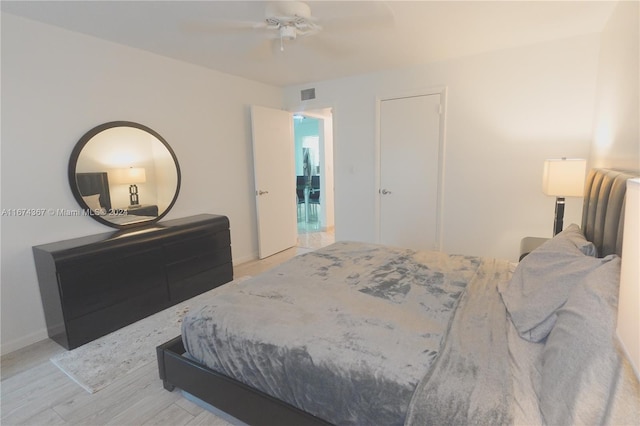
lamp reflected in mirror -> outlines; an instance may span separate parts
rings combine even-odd
[[[144,168],[140,167],[132,167],[124,169],[116,169],[113,173],[112,181],[116,184],[129,184],[130,204],[132,206],[137,206],[140,204],[137,184],[144,183],[146,182],[146,172]]]

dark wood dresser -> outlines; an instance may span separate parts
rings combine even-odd
[[[68,349],[72,349],[180,302],[233,280],[229,219],[224,216],[204,214],[195,216],[162,222],[146,227],[125,231],[105,233],[32,247],[49,337]]]

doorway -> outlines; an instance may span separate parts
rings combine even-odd
[[[294,148],[296,191],[297,202],[296,209],[299,236],[322,232],[334,234],[334,190],[333,167],[333,120],[331,108],[294,114]]]

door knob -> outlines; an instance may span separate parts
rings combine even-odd
[[[381,189],[379,192],[383,195],[391,194],[392,192],[386,189]]]

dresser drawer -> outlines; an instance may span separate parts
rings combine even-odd
[[[182,280],[191,276],[196,275],[220,265],[231,262],[231,256],[230,247],[226,247],[215,251],[210,251],[201,253],[166,264],[166,270],[167,280],[169,285],[174,282]]]
[[[138,295],[102,309],[96,310],[81,317],[75,318],[67,322],[67,335],[69,347],[76,347],[103,336],[150,315],[157,312],[158,310],[169,306],[166,291],[159,289],[153,289],[143,294]]]
[[[157,247],[125,252],[120,255],[86,259],[81,262],[76,262],[72,265],[61,265],[58,271],[58,279],[64,314],[67,319],[77,318],[94,311],[102,309],[138,295],[147,293],[151,290],[158,290],[164,293],[164,298],[168,300],[167,286],[162,261],[162,249]]]
[[[169,283],[169,290],[171,299],[176,303],[180,302],[210,290],[230,281],[233,279],[233,267],[231,262],[209,269],[205,270],[197,274],[186,277],[180,280],[176,280]]]
[[[165,254],[165,261],[168,265],[186,259],[193,258],[205,255],[212,255],[218,252],[222,249],[230,249],[230,233],[228,229],[212,232],[208,232],[185,235],[179,239],[163,243]]]

